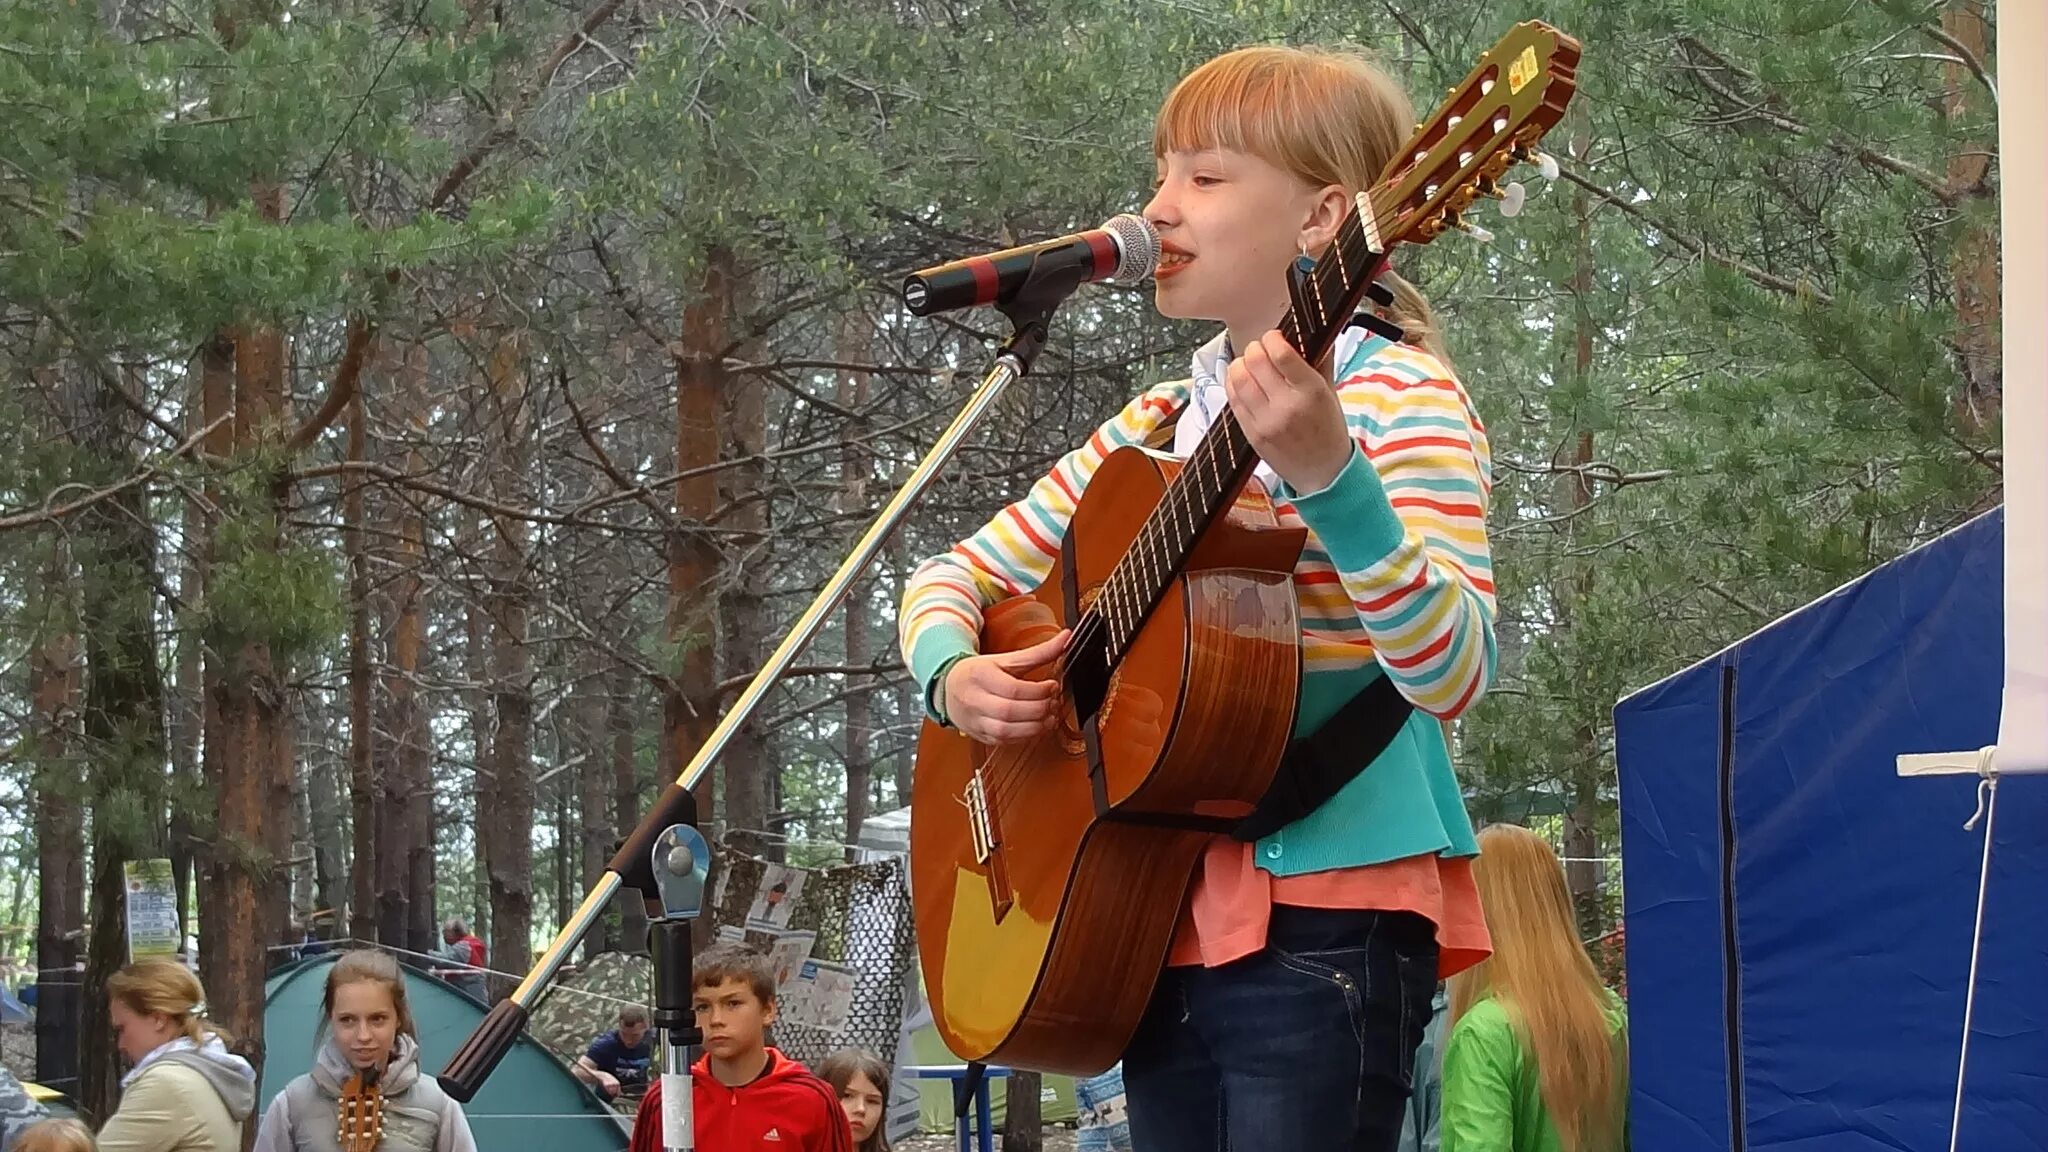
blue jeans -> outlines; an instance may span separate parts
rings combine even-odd
[[[1122,1060],[1133,1147],[1144,1152],[1395,1152],[1410,1090],[1414,1055],[1429,1017],[1438,972],[1433,925],[1415,914],[1275,906],[1265,950],[1220,968],[1168,967]]]

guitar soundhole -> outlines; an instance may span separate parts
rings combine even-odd
[[[1106,643],[1097,632],[1096,636],[1084,638],[1069,649],[1064,663],[1063,682],[1073,713],[1073,728],[1078,739],[1078,730],[1102,708],[1109,692],[1112,670],[1108,665]]]
[[[1081,721],[1072,700],[1068,698],[1059,711],[1056,735],[1060,742],[1062,754],[1068,758],[1079,757],[1085,753],[1085,742],[1081,729]]]

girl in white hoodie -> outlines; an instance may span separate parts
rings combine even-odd
[[[131,1068],[121,1082],[122,1093],[117,1109],[97,1135],[101,1152],[240,1152],[243,1124],[253,1111],[257,1083],[253,1069],[245,1059],[228,1051],[225,1034],[205,1019],[204,990],[196,975],[175,960],[157,959],[131,963],[109,978],[107,988],[117,1047]]]
[[[358,1148],[378,1152],[478,1152],[461,1106],[420,1070],[416,1028],[408,1006],[403,977],[395,960],[381,952],[358,950],[345,953],[328,973],[322,1007],[324,1035],[313,1070],[292,1080],[267,1108],[258,1131],[255,1152],[351,1152]],[[342,1098],[351,1100],[350,1117],[343,1117]],[[344,1126],[357,1138],[343,1145]]]

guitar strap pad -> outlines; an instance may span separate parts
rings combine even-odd
[[[1402,729],[1414,707],[1383,673],[1350,698],[1317,731],[1291,741],[1264,797],[1229,833],[1240,841],[1256,841],[1317,810],[1383,753]]]

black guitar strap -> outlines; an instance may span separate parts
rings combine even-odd
[[[1256,841],[1317,810],[1382,754],[1399,733],[1414,708],[1383,673],[1353,696],[1313,733],[1290,742],[1264,799],[1230,831],[1234,839]]]

